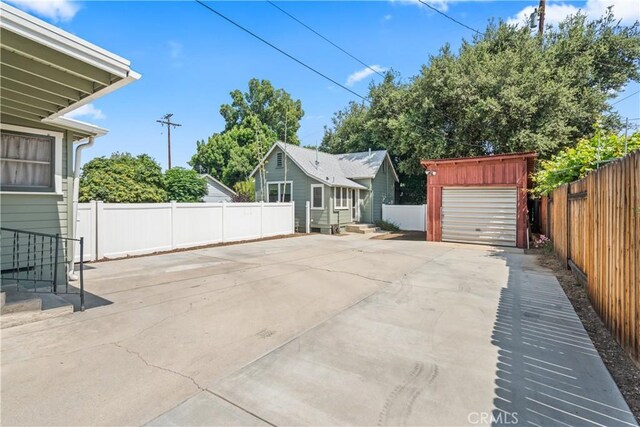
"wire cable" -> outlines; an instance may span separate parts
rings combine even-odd
[[[209,6],[200,0],[194,0],[199,4],[228,22],[240,29],[289,58],[311,71],[363,100],[369,102],[368,98],[359,94],[328,76],[283,50],[236,22]]]
[[[450,16],[434,7],[430,5],[426,2],[422,0],[417,0],[421,3],[439,14],[456,23],[480,35],[485,35],[485,34],[465,24]]]
[[[361,60],[324,36],[291,14],[275,4],[275,3],[269,0],[265,1],[278,10],[315,34],[345,54],[380,76],[384,78],[384,74],[373,68],[366,63]]]
[[[609,105],[613,106],[631,97],[640,93],[640,90],[637,91],[629,95],[624,97],[625,98],[620,99],[615,102]]]

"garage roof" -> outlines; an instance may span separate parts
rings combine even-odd
[[[130,69],[129,61],[6,4],[0,2],[0,85],[2,89],[0,112],[4,123],[11,117],[33,122],[42,122],[73,130],[76,138],[105,133],[103,129],[61,116],[140,78],[140,74]]]

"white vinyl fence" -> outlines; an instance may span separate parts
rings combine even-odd
[[[401,230],[414,231],[426,231],[426,205],[386,205],[382,204],[382,214],[383,220],[391,222],[397,225]]]
[[[111,204],[100,202],[78,204],[77,237],[84,237],[84,252],[83,257],[85,261],[107,258],[114,258],[219,243],[248,240],[294,233],[294,203],[163,203]],[[79,249],[74,257],[79,261]]]

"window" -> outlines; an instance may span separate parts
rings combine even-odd
[[[272,183],[268,184],[268,200],[270,203],[274,203],[278,201],[278,198],[279,184],[270,184]]]
[[[316,209],[320,210],[324,209],[324,185],[320,184],[311,184],[311,209]]]
[[[292,195],[292,182],[287,180],[286,186],[284,182],[267,182],[268,196],[268,200],[270,203],[281,202],[290,202]]]
[[[350,191],[346,188],[335,187],[334,191],[335,195],[335,204],[334,202],[335,209],[348,209],[349,205]]]
[[[1,133],[0,158],[0,188],[4,191],[31,191],[52,192],[56,189],[54,181],[55,175],[54,164],[55,138],[51,136],[30,134],[15,132],[3,132]]]
[[[283,154],[282,152],[278,152],[276,155],[276,167],[279,168],[283,168]]]

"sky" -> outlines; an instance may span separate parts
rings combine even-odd
[[[219,106],[230,101],[229,93],[236,89],[246,90],[250,78],[266,79],[301,101],[305,112],[298,135],[305,146],[321,142],[324,125],[330,125],[332,115],[357,97],[305,68],[230,24],[193,1],[120,1],[14,0],[8,2],[92,43],[130,60],[132,69],[142,74],[141,79],[74,112],[73,117],[109,129],[109,134],[98,139],[92,148],[83,152],[83,163],[97,156],[108,156],[114,151],[151,154],[164,168],[167,164],[166,129],[155,121],[165,114],[174,113],[172,120],[183,125],[172,131],[172,166],[185,166],[196,150],[196,142],[224,129],[224,122],[219,113]],[[406,80],[418,73],[422,65],[447,42],[456,50],[463,39],[471,39],[473,32],[413,0],[345,1],[280,1],[279,6],[376,70],[394,69]],[[365,96],[369,84],[382,78],[265,2],[213,1],[209,5],[292,55],[357,93]],[[491,18],[520,22],[537,6],[537,1],[498,1],[428,0],[430,4],[468,26],[482,30]],[[549,0],[547,7],[547,22],[552,24],[579,9],[596,18],[611,4],[615,14],[628,24],[640,18],[639,0],[601,0],[567,1]],[[634,95],[614,105],[622,116],[631,119],[640,119],[640,95]],[[639,83],[630,83],[611,103],[640,90]]]

